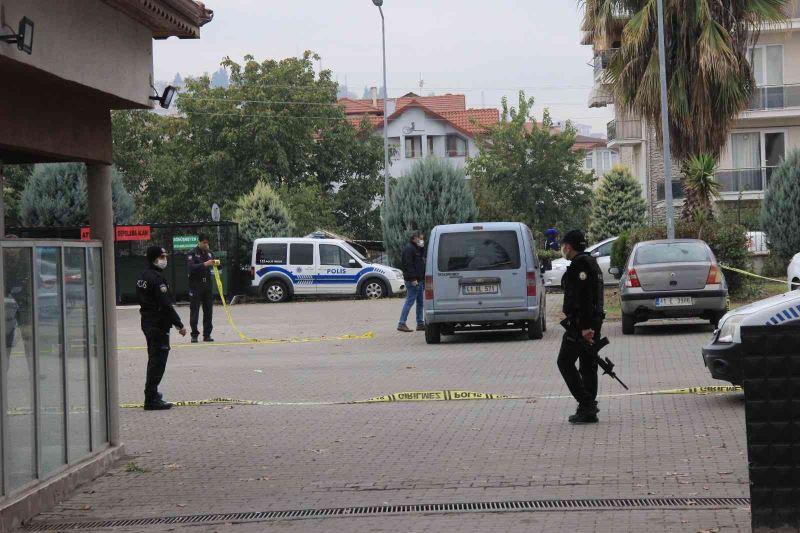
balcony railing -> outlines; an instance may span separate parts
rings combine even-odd
[[[747,111],[755,111],[776,110],[800,107],[800,85],[781,85],[779,86],[763,86],[755,88],[747,107]]]
[[[671,183],[673,200],[676,200],[685,198],[685,192],[682,183],[678,177],[674,177]],[[657,187],[657,200],[661,201],[665,200],[665,186],[664,182],[660,182]]]
[[[593,60],[594,76],[595,81],[602,82],[603,74],[605,70],[608,66],[613,56],[619,49],[605,49],[607,50],[602,50],[596,53]]]
[[[729,169],[720,170],[716,173],[715,178],[720,184],[720,192],[725,193],[754,192],[762,192],[766,190],[769,185],[772,173],[776,167],[763,167],[759,168]]]
[[[621,120],[623,121],[612,120],[607,125],[607,137],[609,141],[632,140],[642,140],[642,128],[641,121],[637,120]]]

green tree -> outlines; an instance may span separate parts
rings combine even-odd
[[[590,238],[595,242],[619,235],[644,224],[647,206],[643,197],[640,184],[631,174],[628,169],[622,166],[616,166],[603,177],[592,201],[592,213],[589,228]]]
[[[266,181],[258,181],[252,191],[237,200],[233,216],[233,220],[239,224],[239,237],[240,249],[244,257],[249,257],[254,240],[258,238],[293,236],[294,224],[291,218],[289,211],[279,196]]]
[[[701,154],[694,156],[690,156],[685,165],[685,177],[683,185],[686,193],[686,197],[681,214],[682,220],[691,220],[697,218],[701,218],[705,220],[711,220],[715,219],[714,206],[715,200],[719,198],[720,184],[714,177],[717,170],[717,163],[713,156],[706,154]]]
[[[318,183],[305,183],[289,189],[285,184],[279,192],[279,196],[286,206],[294,225],[294,229],[297,235],[304,236],[316,230],[332,230],[336,228],[336,223],[333,211],[332,199],[322,188]]]
[[[402,251],[413,230],[421,230],[428,236],[434,226],[442,224],[463,223],[476,221],[478,213],[474,199],[466,183],[464,171],[443,160],[427,158],[414,164],[409,173],[398,180],[390,189],[388,206],[384,208],[383,227],[384,243],[392,264],[399,264]]]
[[[678,160],[705,153],[717,157],[726,142],[732,121],[745,109],[755,89],[755,83],[748,55],[764,24],[785,21],[784,11],[793,0],[736,0],[720,1],[664,1],[664,15],[669,116],[669,126],[672,152]],[[607,69],[607,78],[617,106],[647,120],[661,137],[659,66],[656,1],[648,0],[581,0],[584,7],[583,30],[589,33],[595,43],[613,43],[621,33],[621,42]]]
[[[546,110],[540,126],[531,115],[533,101],[520,92],[518,108],[509,107],[507,100],[503,98],[501,122],[478,139],[479,154],[468,161],[467,170],[480,212],[482,220],[503,220],[524,222],[532,228],[559,227],[585,227],[588,218],[593,177],[583,170],[583,152],[573,150],[576,133],[570,125],[561,132],[553,131],[553,122]]]
[[[78,226],[88,224],[88,207],[87,200],[86,167],[81,163],[68,163],[64,164],[37,164],[20,197],[19,212],[20,223],[25,226],[33,227],[50,226]],[[135,209],[133,200],[124,188],[122,175],[112,170],[112,199],[115,225],[129,223],[134,219]]]
[[[5,221],[7,226],[19,225],[19,206],[21,195],[27,181],[30,177],[33,171],[33,165],[4,165],[0,164],[0,173],[4,179],[3,195],[5,215]]]
[[[785,259],[789,259],[800,250],[800,191],[800,151],[794,150],[778,168],[773,171],[763,204],[761,214],[761,224],[768,236],[770,250]]]

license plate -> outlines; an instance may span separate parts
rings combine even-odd
[[[656,307],[664,307],[685,306],[689,306],[693,305],[693,297],[663,297],[661,298],[656,298],[655,303]]]
[[[463,286],[463,295],[474,295],[495,294],[499,293],[499,284],[483,284],[481,285],[467,285]]]

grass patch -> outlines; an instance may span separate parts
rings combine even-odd
[[[148,471],[140,466],[134,461],[132,461],[127,464],[125,468],[125,472],[132,473],[136,473],[140,474],[147,473]]]

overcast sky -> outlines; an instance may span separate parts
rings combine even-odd
[[[580,13],[575,0],[384,0],[387,29],[387,57],[389,96],[399,96],[412,90],[419,94],[465,93],[469,107],[499,106],[502,95],[515,102],[519,89],[536,98],[537,119],[545,105],[557,121],[567,119],[593,126],[594,132],[603,132],[612,112],[607,108],[589,109],[586,103],[593,78],[590,66],[591,47],[580,45]],[[360,96],[365,86],[381,86],[380,15],[370,0],[205,0],[207,6],[215,11],[214,20],[202,29],[202,39],[155,41],[155,79],[171,81],[177,71],[187,77],[217,70],[224,55],[239,60],[246,54],[253,54],[258,60],[296,56],[308,49],[321,55],[323,68],[332,70],[335,78]],[[419,87],[420,77],[425,82],[421,93]]]

